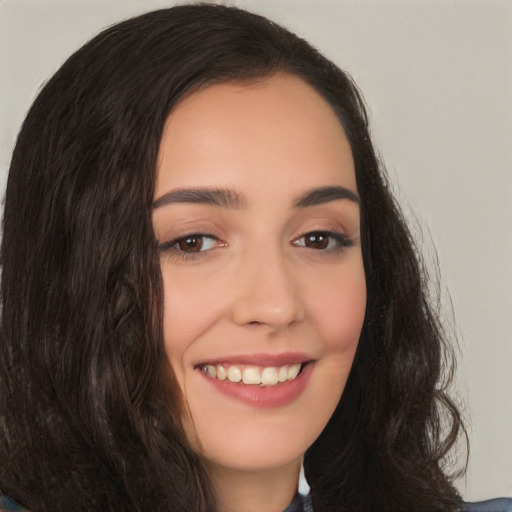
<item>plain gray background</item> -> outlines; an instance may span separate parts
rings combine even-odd
[[[424,232],[424,248],[435,260],[430,235],[439,255],[443,288],[449,289],[455,315],[455,325],[451,319],[449,296],[444,294],[447,316],[460,341],[461,355],[456,390],[463,399],[471,440],[471,455],[467,477],[457,482],[467,501],[512,494],[512,96],[512,1],[506,0],[241,0],[228,2],[268,16],[303,36],[354,77],[364,94],[370,109],[374,138],[386,165],[400,202],[413,220],[415,233]],[[25,114],[42,83],[58,68],[65,58],[105,26],[142,12],[175,4],[168,0],[0,0],[0,185],[3,189],[13,144]]]

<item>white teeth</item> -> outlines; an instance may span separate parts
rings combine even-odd
[[[278,380],[280,383],[285,382],[288,378],[288,370],[287,366],[283,366],[279,368],[278,376]]]
[[[292,366],[291,364],[288,370],[288,380],[292,380],[296,378],[300,371],[301,365],[299,364],[293,364]]]
[[[242,379],[242,375],[241,371],[238,367],[234,366],[230,366],[229,368],[227,378],[228,376],[229,381],[236,383],[240,382]]]
[[[275,367],[270,367],[264,369],[261,375],[261,381],[263,385],[268,386],[272,386],[278,383],[279,382],[278,373]]]
[[[226,369],[225,365],[216,365],[208,364],[200,366],[202,371],[211,377],[222,381],[227,380],[234,383],[238,383],[242,382],[247,385],[253,385],[274,386],[280,383],[295,379],[301,371],[302,364],[297,364],[285,365],[278,367],[268,367],[246,366],[242,368],[235,365],[231,365]]]
[[[208,365],[205,367],[205,371],[209,376],[214,377],[216,377],[216,372],[217,374],[216,367],[212,365]]]
[[[223,366],[219,365],[216,369],[216,378],[220,380],[226,380],[228,375],[228,373],[226,369]]]
[[[260,372],[258,368],[252,367],[248,367],[243,370],[243,375],[242,380],[244,384],[249,384],[256,385],[261,384],[262,381]]]

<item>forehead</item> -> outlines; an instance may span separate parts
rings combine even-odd
[[[202,186],[214,177],[222,182],[245,173],[257,178],[264,172],[272,172],[277,186],[292,186],[291,179],[300,181],[304,186],[317,186],[319,180],[338,182],[342,174],[344,185],[356,190],[351,149],[343,128],[332,107],[317,91],[299,77],[281,73],[256,82],[228,82],[207,87],[186,97],[174,108],[166,122],[160,147],[156,193],[179,186]]]

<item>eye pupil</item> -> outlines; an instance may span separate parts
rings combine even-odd
[[[179,241],[179,249],[184,252],[198,252],[201,250],[203,243],[202,237],[194,236],[190,236]]]
[[[323,234],[319,233],[310,233],[305,238],[305,243],[306,247],[317,249],[324,249],[328,247],[329,241],[329,237]]]

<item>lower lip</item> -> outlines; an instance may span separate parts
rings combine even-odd
[[[248,385],[241,383],[234,383],[227,380],[222,381],[210,376],[203,372],[200,372],[203,377],[212,386],[219,392],[229,397],[236,399],[254,407],[265,408],[283,407],[291,403],[298,398],[306,386],[313,370],[314,363],[308,363],[303,367],[301,372],[295,379],[271,386],[252,385]]]

